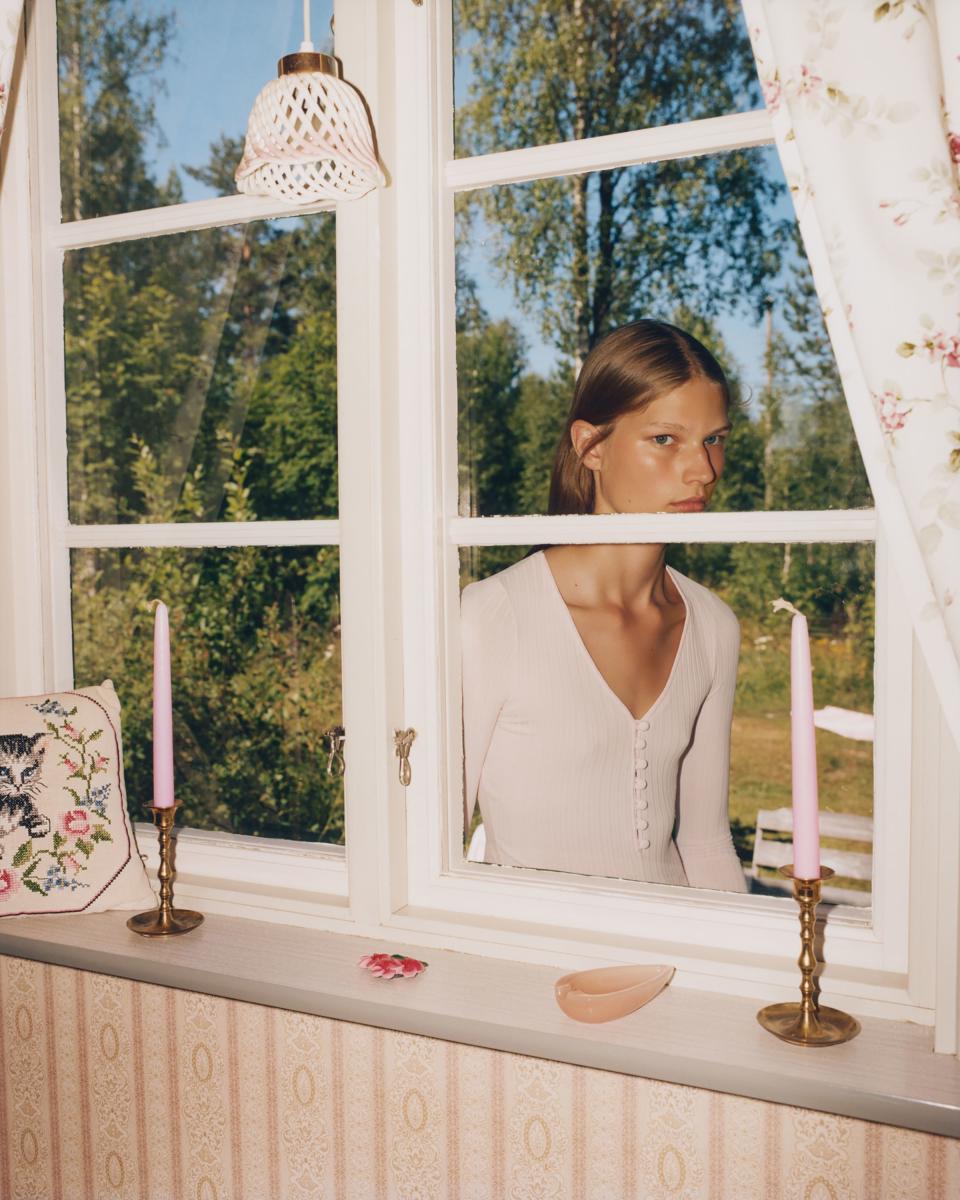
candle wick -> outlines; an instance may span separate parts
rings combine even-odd
[[[802,615],[794,605],[782,597],[771,602],[774,611],[786,610],[796,616]]]

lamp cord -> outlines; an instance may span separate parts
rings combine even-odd
[[[303,0],[303,14],[304,38],[300,48],[300,52],[309,52],[315,49],[311,39],[310,20],[310,0]]]

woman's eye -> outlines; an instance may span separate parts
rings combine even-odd
[[[725,439],[724,435],[710,435],[705,441],[706,444],[717,445],[722,445]]]
[[[668,441],[672,440],[672,435],[660,434],[662,435],[654,435],[653,439],[656,445],[664,445],[668,444]]]

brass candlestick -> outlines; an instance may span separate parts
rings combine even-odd
[[[176,800],[172,806],[159,808],[152,804],[146,806],[159,830],[160,858],[158,877],[160,884],[159,908],[131,916],[126,923],[129,929],[143,936],[161,936],[191,931],[205,919],[202,914],[193,910],[177,909],[173,907],[173,882],[175,875],[173,864],[173,845],[172,832],[180,802]]]
[[[758,1012],[757,1019],[763,1027],[781,1039],[794,1044],[808,1046],[822,1046],[842,1043],[852,1039],[861,1031],[859,1021],[843,1011],[818,1005],[819,987],[814,977],[817,961],[814,945],[816,909],[821,893],[821,882],[832,877],[834,873],[830,868],[822,867],[818,879],[801,879],[795,876],[792,865],[780,868],[781,874],[793,880],[794,895],[800,907],[801,953],[798,961],[801,971],[801,1001],[780,1003],[767,1006]]]

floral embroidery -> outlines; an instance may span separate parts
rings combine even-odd
[[[61,830],[65,836],[81,837],[89,832],[90,826],[87,814],[84,809],[73,809],[62,815],[60,819]]]
[[[58,700],[50,698],[43,701],[39,704],[29,705],[44,716],[52,714],[66,718],[76,711],[75,709],[69,713]]]
[[[26,838],[13,853],[11,868],[0,871],[0,902],[11,895],[22,885],[30,891],[46,896],[55,891],[73,891],[90,886],[79,877],[86,871],[99,843],[113,842],[105,807],[111,791],[110,783],[95,783],[96,776],[106,773],[110,760],[93,747],[103,735],[103,729],[93,729],[88,733],[72,721],[78,709],[67,710],[57,701],[49,699],[32,707],[47,717],[57,716],[60,722],[45,720],[48,735],[63,747],[59,760],[69,773],[65,789],[75,805],[59,815],[52,827],[52,845],[45,845],[46,838]]]

